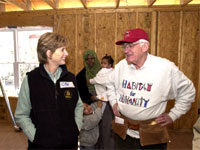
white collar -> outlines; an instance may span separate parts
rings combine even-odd
[[[134,64],[130,64],[130,67],[134,69],[135,70],[141,70],[146,67],[148,66],[151,56],[148,52],[147,54],[147,58],[142,66],[138,69],[136,68]]]

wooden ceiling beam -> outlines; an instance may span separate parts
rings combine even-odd
[[[147,0],[148,7],[151,7],[156,1],[157,0]]]
[[[180,0],[180,5],[183,6],[187,5],[188,3],[192,1],[193,0]]]
[[[54,1],[48,0],[42,0],[45,2],[51,7],[54,9],[57,9],[58,7],[58,0],[52,0]]]
[[[0,12],[5,12],[6,11],[5,7],[5,3],[4,3],[0,1]]]
[[[20,8],[24,10],[27,10],[26,5],[24,2],[20,2],[15,0],[9,0],[5,1],[15,5]]]
[[[87,0],[81,0],[81,2],[85,9],[89,9],[87,7]]]
[[[59,8],[59,0],[53,0],[57,9]]]
[[[120,0],[116,0],[116,9],[119,8]]]
[[[26,10],[32,10],[32,5],[31,0],[24,0],[24,2],[26,6]]]
[[[0,4],[5,4],[7,0],[0,0]]]

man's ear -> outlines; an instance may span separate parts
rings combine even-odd
[[[143,51],[143,52],[147,52],[149,48],[149,43],[145,42],[143,46],[142,45],[143,49],[142,47]]]
[[[50,59],[51,59],[52,53],[50,50],[47,50],[46,53],[47,58]]]

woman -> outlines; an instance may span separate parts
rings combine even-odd
[[[79,97],[78,92],[77,85],[75,77],[72,73],[68,71],[65,65],[65,61],[68,54],[66,50],[67,40],[62,36],[58,34],[54,33],[45,33],[39,39],[37,47],[38,59],[40,63],[39,67],[38,67],[27,74],[21,86],[17,105],[16,109],[15,116],[16,121],[20,127],[24,132],[28,138],[28,149],[77,149],[78,145],[78,141],[79,129],[81,129],[83,116],[83,106],[82,102]]]
[[[95,89],[94,85],[87,83],[88,80],[95,77],[98,72],[101,68],[100,63],[95,52],[92,50],[88,50],[84,52],[83,57],[84,61],[84,65],[85,67],[77,74],[76,78],[80,95],[81,98],[83,102],[88,103],[86,104],[90,104],[94,101],[97,100],[96,95]]]

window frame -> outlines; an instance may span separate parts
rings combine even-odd
[[[48,32],[53,32],[53,27],[34,26],[32,27],[14,27],[4,28],[0,28],[0,32],[13,32],[14,50],[14,60],[13,62],[7,61],[9,62],[0,62],[0,64],[12,64],[13,66],[14,83],[14,86],[15,94],[10,95],[10,93],[8,92],[9,94],[6,95],[10,96],[18,96],[19,89],[21,85],[19,85],[20,83],[20,65],[27,64],[39,64],[39,62],[23,62],[19,61],[20,52],[19,47],[19,39],[18,32],[23,31],[37,31],[52,30]],[[2,96],[2,94],[0,91],[0,96]],[[5,87],[4,87],[5,89],[7,88]]]

